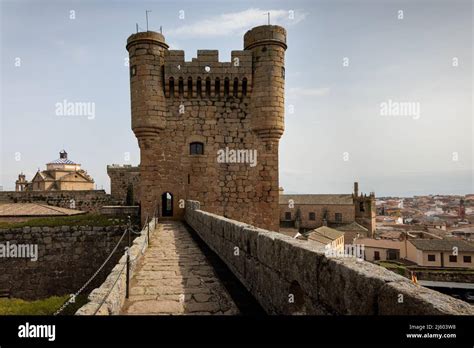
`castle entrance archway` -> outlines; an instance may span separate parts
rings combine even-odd
[[[162,216],[165,217],[169,217],[173,216],[173,194],[169,192],[164,192],[161,197],[162,205]]]

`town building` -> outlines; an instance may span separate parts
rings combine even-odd
[[[364,259],[371,262],[378,261],[393,260],[397,260],[406,258],[407,243],[403,240],[372,239],[370,238],[359,238],[355,240],[354,244],[359,244],[364,246]]]
[[[355,239],[369,235],[368,229],[365,227],[361,225],[356,222],[352,222],[352,223],[347,224],[336,227],[336,231],[337,230],[344,233],[344,239],[346,244],[353,244]]]
[[[325,247],[326,249],[329,248],[333,251],[338,253],[342,253],[344,249],[344,233],[331,228],[326,226],[322,226],[312,231],[307,234],[307,240],[317,243],[321,246]]]
[[[420,266],[431,267],[456,268],[469,268],[474,269],[474,245],[462,240],[417,239],[413,240],[408,240],[407,247],[407,259],[415,263]]]
[[[40,171],[39,169],[33,178],[30,183],[26,180],[26,176],[22,173],[20,174],[16,183],[16,191],[59,191],[90,190],[94,190],[94,181],[92,177],[88,175],[86,171],[81,169],[81,165],[70,160],[66,151],[64,150],[59,153],[59,158],[46,164],[46,170]]]
[[[363,194],[359,194],[357,181],[354,185],[354,192],[351,194],[288,194],[280,193],[279,199],[280,213],[280,224],[281,228],[294,228],[303,232],[315,229],[324,225],[337,229],[343,226],[353,224],[354,222],[366,228],[367,232],[359,229],[358,233],[371,237],[374,235],[376,224],[375,194],[371,192],[369,196]]]
[[[450,231],[450,234],[456,237],[464,239],[468,241],[474,242],[474,226],[471,226],[467,227],[455,228]]]

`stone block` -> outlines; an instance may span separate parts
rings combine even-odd
[[[377,314],[382,315],[474,315],[474,306],[449,296],[427,288],[412,283],[406,279],[402,281],[388,282],[381,287],[377,298],[378,309]]]
[[[403,281],[404,278],[379,266],[374,265],[364,261],[357,261],[353,259],[332,258],[324,257],[319,264],[318,273],[318,299],[324,306],[330,308],[337,314],[362,315],[373,315],[378,313],[378,303],[377,298],[386,282]]]
[[[275,243],[275,239],[274,232],[263,232],[258,232],[257,245],[257,257],[260,263],[262,263],[270,268],[277,269],[279,264],[280,256],[280,250],[277,243]]]

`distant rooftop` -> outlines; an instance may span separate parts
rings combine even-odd
[[[356,222],[353,222],[348,224],[336,227],[336,230],[341,231],[355,231],[366,232],[369,230]]]
[[[353,198],[352,194],[279,194],[279,204],[288,204],[290,199],[294,201],[294,204],[305,205],[332,205],[330,204],[339,205],[353,205]]]
[[[322,226],[312,231],[307,235],[309,241],[310,240],[316,241],[324,244],[328,244],[337,239],[345,235],[344,234],[344,233],[326,226]]]
[[[69,216],[73,215],[86,214],[83,211],[64,208],[43,204],[32,203],[8,203],[4,204],[0,204],[0,217],[29,217],[56,216]]]
[[[467,251],[474,252],[474,245],[464,241],[460,240],[448,240],[426,239],[416,239],[414,240],[409,240],[417,249],[427,251],[443,251],[452,252],[454,247],[458,247],[458,251]]]
[[[49,164],[66,164],[74,165],[78,164],[68,159],[68,155],[66,151],[64,150],[63,150],[58,154],[60,155],[59,159],[57,159],[53,161],[48,163]]]

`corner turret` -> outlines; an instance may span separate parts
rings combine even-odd
[[[253,90],[251,98],[251,106],[252,118],[251,123],[253,131],[257,133],[263,139],[271,143],[279,140],[284,131],[284,81],[285,77],[284,58],[286,47],[286,31],[283,27],[272,25],[264,25],[253,28],[244,35],[244,49],[252,51],[253,55]]]
[[[143,139],[156,136],[166,126],[166,118],[165,120],[166,109],[163,78],[164,72],[164,61],[165,53],[168,49],[164,36],[159,33],[151,31],[135,33],[128,38],[126,47],[129,53],[131,102],[132,124],[132,129],[139,140],[140,148]]]

